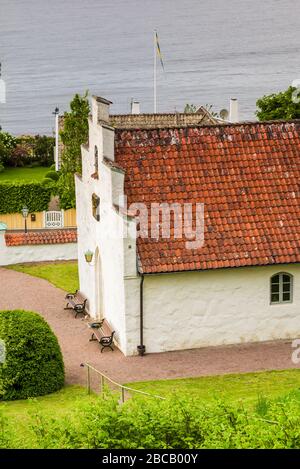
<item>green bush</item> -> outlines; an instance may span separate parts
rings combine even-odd
[[[55,170],[56,169],[56,165],[54,164],[53,163],[50,167],[50,170]]]
[[[55,186],[55,181],[53,179],[46,177],[44,177],[41,181],[41,185],[45,187],[54,188]]]
[[[49,171],[45,174],[45,178],[48,178],[53,180],[56,181],[58,180],[59,176],[58,172],[51,170]]]
[[[62,388],[64,384],[64,370],[63,359],[57,339],[47,323],[41,316],[34,312],[19,310],[14,310],[10,311],[0,311],[0,338],[5,342],[6,354],[5,362],[0,365],[0,400],[6,400],[25,399],[31,397],[39,396],[54,392]]]
[[[79,411],[70,416],[55,418],[39,414],[35,416],[31,427],[35,434],[39,448],[135,449],[139,448],[152,449],[198,449],[263,448],[300,448],[300,394],[296,392],[283,399],[269,402],[268,409],[262,414],[245,408],[240,405],[231,405],[219,400],[212,404],[207,404],[203,400],[179,398],[175,396],[162,401],[149,398],[134,398],[119,406],[118,398],[108,394],[96,404],[82,405]]]
[[[37,212],[47,210],[50,199],[51,198],[52,188],[44,185],[38,182],[32,182],[28,183],[20,181],[21,182],[4,182],[0,184],[0,213],[13,213],[20,212],[25,204],[31,212]]]

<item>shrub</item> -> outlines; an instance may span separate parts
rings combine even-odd
[[[20,181],[21,182],[4,182],[0,184],[0,213],[13,213],[20,212],[25,204],[31,212],[37,212],[47,210],[50,199],[51,198],[52,188],[44,185],[38,182],[32,182],[28,183]]]
[[[54,164],[53,163],[50,167],[50,170],[55,170],[56,169],[56,165]]]
[[[10,166],[17,167],[22,167],[28,165],[34,161],[33,150],[30,144],[28,143],[18,143],[15,148],[11,152],[9,160],[7,161]]]
[[[62,356],[58,342],[54,334],[44,319],[36,313],[28,311],[18,310],[11,311],[0,311],[0,338],[5,342],[6,350],[6,359],[4,364],[0,364],[0,400],[6,400],[25,399],[31,397],[39,396],[54,392],[63,387],[64,383],[64,368]]]
[[[53,180],[56,181],[59,179],[59,175],[58,172],[51,170],[52,171],[48,171],[45,175],[45,178],[48,178]]]
[[[221,448],[226,449],[237,448],[300,448],[300,403],[299,396],[291,396],[283,400],[270,402],[267,415],[263,417],[255,412],[238,405],[231,405],[222,401],[208,404],[200,400],[171,397],[164,401],[134,397],[120,407],[118,399],[108,394],[104,398],[87,405],[81,405],[78,411],[65,417],[51,417],[38,413],[33,419],[31,427],[37,439],[38,446],[43,448],[135,449],[139,448],[150,449],[188,449]]]
[[[55,181],[53,179],[46,177],[44,177],[41,181],[41,185],[45,187],[53,188],[54,190],[55,186]]]

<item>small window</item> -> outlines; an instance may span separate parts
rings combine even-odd
[[[293,276],[287,273],[279,273],[271,276],[271,290],[270,294],[271,304],[275,304],[286,303],[292,302]]]
[[[95,172],[98,172],[98,150],[97,146],[95,146],[94,153],[94,160]]]
[[[94,148],[94,174],[93,172],[92,176],[94,179],[98,179],[99,161],[98,153],[98,149],[96,145]]]
[[[92,197],[92,209],[93,217],[98,221],[100,221],[100,198],[95,194],[93,194]]]

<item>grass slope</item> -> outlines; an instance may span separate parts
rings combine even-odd
[[[290,369],[279,371],[269,371],[253,373],[233,374],[196,378],[140,382],[130,383],[131,387],[164,397],[171,393],[195,399],[201,399],[205,401],[211,401],[217,398],[221,398],[229,402],[235,402],[242,401],[246,405],[252,405],[261,396],[271,399],[284,395],[293,390],[300,389],[300,369]]]
[[[7,268],[32,275],[47,280],[53,284],[57,287],[62,289],[68,292],[72,292],[79,288],[78,271],[78,266],[76,261],[69,261],[67,262],[56,262],[42,263],[22,264],[18,264],[10,266],[7,266]]]

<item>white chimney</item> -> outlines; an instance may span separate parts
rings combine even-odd
[[[237,98],[231,98],[230,101],[229,122],[234,123],[239,122],[239,115],[238,102]]]
[[[132,100],[131,103],[131,114],[140,114],[140,103],[138,101]]]

